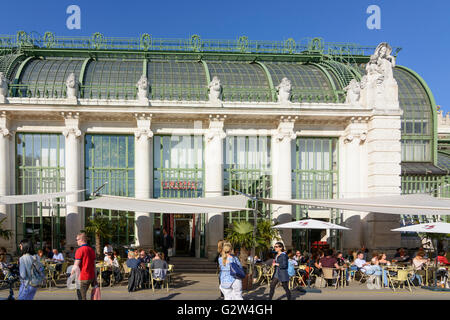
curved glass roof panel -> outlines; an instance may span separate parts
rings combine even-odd
[[[211,79],[216,76],[220,79],[222,87],[222,99],[225,101],[272,101],[272,97],[268,80],[263,68],[257,64],[252,63],[223,61],[219,62],[207,61],[207,63]]]
[[[147,71],[147,76],[149,81],[150,89],[149,98],[155,100],[207,100],[207,83],[205,69],[201,62],[166,60],[153,60],[148,62]]]
[[[137,89],[136,85],[143,73],[143,60],[139,59],[135,60],[106,60],[90,61],[87,66],[85,73],[85,79],[81,89],[81,95],[83,98],[106,99],[136,99],[137,93]]]
[[[320,70],[317,66],[297,63],[269,63],[265,62],[264,64],[269,71],[275,87],[281,82],[284,77],[288,78],[291,82],[292,88],[292,94],[291,101],[296,102],[329,102],[334,100],[335,94],[329,79],[324,72]]]
[[[65,82],[70,73],[75,73],[77,79],[78,79],[83,61],[83,59],[76,59],[48,58],[44,60],[37,59],[32,60],[26,64],[20,76],[19,83],[13,86],[19,89],[15,92],[14,96],[31,97],[62,98],[66,97],[66,87]]]
[[[438,152],[437,155],[437,166],[441,168],[447,170],[447,172],[450,172],[450,155],[445,153]]]
[[[399,99],[400,108],[403,110],[402,121],[402,134],[411,135],[431,135],[431,128],[430,123],[432,119],[431,103],[427,93],[417,78],[412,74],[407,71],[400,68],[394,68],[394,77],[397,81],[398,85]]]

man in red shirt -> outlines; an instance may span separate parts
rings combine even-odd
[[[95,252],[92,248],[88,246],[87,241],[87,237],[85,233],[81,233],[77,235],[76,241],[79,247],[76,251],[75,255],[75,259],[74,266],[71,273],[72,275],[77,267],[80,269],[79,281],[80,280],[80,290],[79,300],[86,300],[86,296],[89,286],[93,287],[96,283],[95,266],[95,260],[96,256]]]

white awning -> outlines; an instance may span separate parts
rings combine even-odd
[[[246,210],[253,210],[246,207],[248,200],[245,196],[240,195],[228,196],[223,196],[207,198],[194,198],[172,199],[138,199],[134,198],[103,195],[95,199],[73,203],[68,203],[68,205],[91,208],[95,208],[115,210],[126,211],[161,213],[184,214],[209,213],[215,213]]]
[[[381,213],[403,215],[450,215],[450,199],[438,198],[423,194],[411,194],[407,195],[401,195],[377,197],[338,199],[325,199],[317,200],[299,199],[285,200],[265,198],[261,199],[262,202],[273,204],[290,205],[305,205],[317,207],[333,208],[354,211],[372,212]]]
[[[51,199],[55,198],[64,197],[68,195],[79,193],[84,191],[86,190],[77,190],[79,191],[66,192],[50,193],[42,194],[22,195],[0,196],[0,204],[17,204],[35,202],[42,202]]]
[[[347,230],[351,230],[351,229],[338,225],[331,223],[318,220],[310,219],[307,219],[303,220],[295,221],[278,225],[277,225],[272,228],[279,229],[330,229]]]
[[[408,232],[431,233],[439,233],[450,234],[450,223],[438,222],[433,222],[435,223],[430,223],[416,224],[403,227],[395,229],[393,229],[390,231]]]

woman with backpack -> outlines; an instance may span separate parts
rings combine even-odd
[[[238,258],[233,255],[233,249],[231,244],[227,242],[223,243],[221,255],[218,260],[220,268],[220,289],[224,296],[224,300],[243,300],[242,295],[242,281],[239,277],[232,276],[231,271],[231,264],[237,265],[242,270],[241,264]]]
[[[25,239],[20,242],[19,247],[21,251],[22,255],[19,260],[20,281],[21,283],[19,291],[18,300],[33,300],[37,290],[37,288],[43,279],[42,265],[39,258],[35,255],[33,247],[31,242],[29,239]]]
[[[287,255],[284,251],[284,244],[281,242],[277,242],[274,247],[275,251],[276,251],[276,255],[273,261],[273,265],[275,269],[272,280],[270,286],[269,300],[272,300],[276,286],[280,281],[286,293],[287,300],[291,300],[291,293],[289,289],[289,276],[288,271],[289,263],[288,261],[289,259]]]

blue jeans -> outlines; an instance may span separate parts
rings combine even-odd
[[[37,287],[34,287],[30,285],[26,285],[22,282],[20,287],[19,290],[19,294],[17,300],[33,300],[37,290]]]

